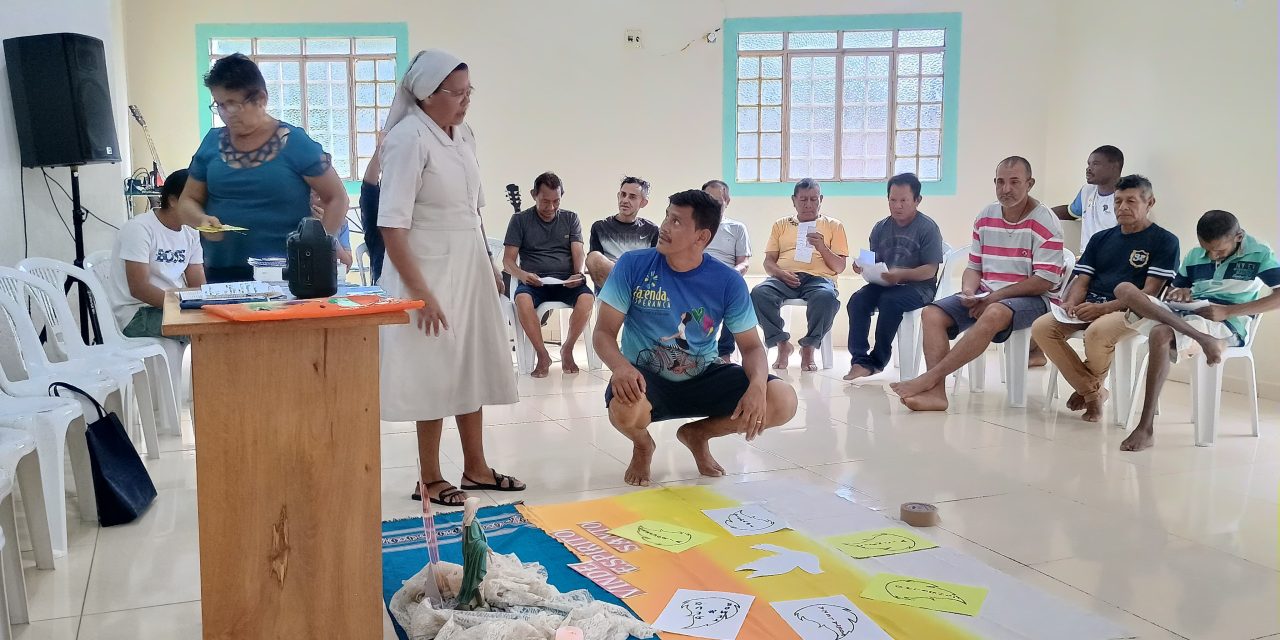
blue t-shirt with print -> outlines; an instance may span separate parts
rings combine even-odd
[[[669,380],[680,381],[695,377],[717,360],[716,329],[722,320],[729,332],[738,333],[757,327],[757,319],[744,279],[732,268],[706,256],[698,267],[685,272],[675,271],[655,248],[627,252],[620,257],[599,295],[600,300],[623,313],[622,350],[625,357],[638,368],[656,373]]]

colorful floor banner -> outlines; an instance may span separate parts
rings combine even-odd
[[[857,560],[824,540],[832,537],[904,526],[879,513],[803,483],[764,482],[661,488],[597,500],[549,506],[520,506],[527,519],[561,542],[583,561],[571,567],[623,601],[645,621],[655,623],[679,589],[755,596],[738,638],[743,640],[799,638],[794,623],[832,624],[830,617],[785,620],[772,603],[845,597],[893,639],[968,640],[1003,638],[1022,640],[1109,640],[1135,637],[1111,622],[1078,609],[991,568],[962,553],[941,546],[929,548],[928,529],[908,531],[920,550],[898,551],[906,544],[881,534],[867,546],[892,548],[892,554]],[[883,574],[970,588],[987,596],[974,607],[965,606],[965,615],[921,608],[914,598],[928,594],[895,586],[887,593],[907,596],[908,604],[879,601],[862,595]],[[748,504],[759,504],[794,528],[756,535],[736,535],[703,512]],[[704,541],[694,547],[679,543],[680,553],[657,546],[632,541],[642,536],[616,535],[617,530],[642,521],[662,523],[660,536]],[[821,572],[813,573],[812,558]]]

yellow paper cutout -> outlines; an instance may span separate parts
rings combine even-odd
[[[963,585],[935,580],[930,580],[894,574],[883,573],[873,576],[861,595],[865,598],[878,601],[895,603],[920,608],[972,616],[977,615],[988,593],[988,588]]]
[[[899,528],[888,528],[879,530],[865,531],[826,538],[826,542],[847,555],[856,559],[871,558],[936,548],[936,544],[905,529]]]
[[[716,536],[670,523],[650,520],[642,520],[637,522],[613,529],[609,533],[640,543],[663,550],[679,553],[713,540]]]

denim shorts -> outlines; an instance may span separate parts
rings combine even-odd
[[[1002,299],[996,303],[1007,307],[1014,313],[1009,326],[994,336],[993,343],[1004,343],[1014,331],[1030,328],[1036,319],[1049,311],[1044,298],[1039,296],[1028,296]],[[953,340],[962,332],[976,324],[976,319],[969,317],[969,308],[964,306],[958,294],[934,301],[932,305],[941,309],[953,320],[953,325],[948,331],[948,336]]]

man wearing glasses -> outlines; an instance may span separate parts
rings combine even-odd
[[[603,286],[619,257],[628,251],[651,248],[657,245],[659,229],[653,222],[639,217],[639,213],[648,203],[650,184],[642,178],[628,176],[622,180],[617,196],[617,214],[592,224],[589,237],[589,253],[586,259],[586,268],[598,292]]]

